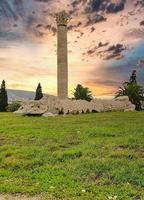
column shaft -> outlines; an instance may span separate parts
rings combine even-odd
[[[57,84],[58,91],[57,91],[59,99],[67,99],[68,97],[68,61],[67,40],[67,26],[63,25],[59,25],[58,28],[58,37],[57,46],[58,44],[57,51],[57,65],[58,63],[57,75],[58,79]]]

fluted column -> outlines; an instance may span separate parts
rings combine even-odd
[[[63,11],[56,14],[57,30],[57,94],[60,99],[67,99],[68,97],[68,57],[67,40],[67,23],[69,18],[67,13],[64,11]]]

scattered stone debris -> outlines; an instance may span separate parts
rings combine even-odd
[[[20,114],[27,115],[37,115],[47,117],[53,117],[60,114],[77,114],[91,112],[98,112],[117,111],[133,111],[135,110],[135,106],[129,101],[128,97],[121,97],[117,99],[108,100],[106,99],[94,99],[90,102],[83,100],[73,100],[67,99],[69,100],[61,100],[54,96],[46,95],[40,100],[38,101],[25,101],[19,109],[19,110],[15,112]]]
[[[58,115],[56,114],[54,114],[50,112],[47,112],[45,113],[41,116],[46,117],[54,117]]]

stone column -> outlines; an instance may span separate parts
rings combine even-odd
[[[67,99],[68,97],[68,58],[67,41],[67,23],[69,18],[67,13],[64,11],[63,11],[56,14],[57,30],[57,92],[58,98],[63,99]]]

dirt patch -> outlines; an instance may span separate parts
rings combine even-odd
[[[37,196],[33,197],[22,195],[12,195],[8,194],[10,195],[4,194],[0,194],[0,200],[45,200],[43,199],[52,200],[65,200],[63,199],[57,199],[55,198],[49,197],[45,198],[47,197]]]
[[[39,196],[35,197],[30,197],[22,195],[10,195],[0,194],[0,200],[42,200],[42,197],[37,197]],[[53,199],[48,199],[51,200]]]

